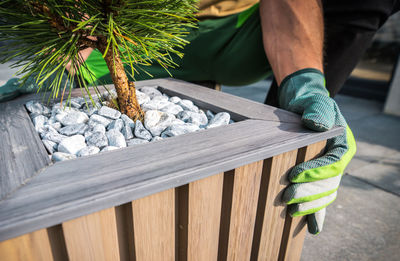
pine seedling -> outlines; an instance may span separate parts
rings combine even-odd
[[[39,89],[51,92],[51,98],[62,98],[71,91],[72,83],[77,81],[92,100],[88,87],[83,77],[83,70],[89,71],[86,67],[80,52],[87,48],[98,49],[102,54],[109,70],[117,93],[117,105],[121,112],[126,114],[134,120],[143,118],[143,114],[136,99],[135,87],[134,83],[129,81],[124,67],[129,67],[128,73],[134,77],[139,68],[156,62],[166,69],[177,66],[171,57],[172,53],[182,58],[181,50],[187,42],[184,38],[187,33],[185,27],[194,27],[195,0],[75,0],[3,0],[0,4],[0,41],[12,41],[11,45],[0,47],[0,62],[14,61],[13,66],[22,68],[18,73],[23,76],[22,83],[33,76]],[[66,80],[63,76],[66,72],[68,76]],[[71,96],[67,95],[67,101]]]

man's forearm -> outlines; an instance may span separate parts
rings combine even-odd
[[[308,68],[315,68],[323,71],[323,51],[324,31],[322,5],[321,1],[317,0],[303,1],[305,0],[261,0],[260,7],[260,13],[262,25],[264,48],[275,77],[278,84],[288,75],[301,69]]]
[[[77,66],[80,66],[82,64],[80,63],[87,60],[87,59],[90,55],[93,50],[93,48],[88,48],[79,52],[80,58],[80,59],[77,64]],[[75,69],[78,69],[76,68],[71,68],[71,62],[70,62],[66,65],[66,69],[73,74],[75,74]]]

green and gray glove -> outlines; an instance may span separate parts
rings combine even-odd
[[[280,107],[283,109],[302,115],[302,121],[308,128],[318,131],[325,131],[330,129],[335,126],[340,126],[345,128],[344,134],[328,140],[326,146],[325,153],[322,157],[299,164],[293,168],[288,177],[291,183],[286,189],[283,195],[283,200],[288,206],[289,213],[293,216],[302,216],[307,215],[308,230],[312,234],[317,234],[321,232],[325,216],[326,207],[335,200],[340,181],[345,168],[356,152],[356,146],[354,137],[335,101],[329,97],[329,94],[325,87],[325,79],[323,74],[319,70],[308,68],[296,72],[288,76],[282,81],[278,94]]]
[[[7,81],[4,85],[0,86],[0,102],[3,102],[11,100],[23,94],[39,92],[39,87],[37,83],[36,84],[36,80],[33,76],[29,76],[24,82],[18,78],[12,78]],[[40,91],[46,91],[51,84],[52,81],[54,81],[54,76],[50,76],[48,80],[45,81]],[[68,78],[67,73],[64,73],[61,86],[64,86]],[[67,82],[67,88],[70,88],[70,84]]]
[[[3,102],[14,99],[23,93],[27,93],[36,91],[38,89],[36,88],[32,89],[32,85],[25,85],[20,87],[20,79],[18,78],[10,78],[4,85],[0,86],[0,102]]]

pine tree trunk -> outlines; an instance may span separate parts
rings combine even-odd
[[[112,80],[114,84],[117,93],[118,99],[118,103],[120,111],[125,114],[129,117],[134,120],[143,120],[144,114],[140,107],[136,97],[136,92],[134,83],[129,81],[124,68],[122,61],[118,52],[113,55],[113,51],[110,46],[104,58],[111,75]],[[103,54],[106,50],[106,45],[102,43],[100,47],[99,45],[99,49]]]

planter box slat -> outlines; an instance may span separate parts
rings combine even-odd
[[[165,191],[139,199],[132,202],[133,224],[135,235],[135,251],[137,260],[147,260],[151,261],[164,260],[175,260],[175,189],[170,189]]]
[[[227,252],[227,260],[249,260],[251,253],[252,244],[255,220],[256,220],[257,205],[261,178],[263,166],[263,161],[258,161],[235,169],[234,176],[234,182],[232,200],[232,204],[230,222],[229,238]]]
[[[187,209],[182,211],[188,212],[188,221],[187,219],[188,233],[187,248],[183,248],[183,250],[179,251],[181,260],[185,260],[186,255],[188,260],[217,260],[218,254],[219,231],[221,214],[222,194],[224,173],[219,173],[219,174],[212,176],[190,183],[189,184],[188,200]],[[178,242],[182,243],[182,239]]]
[[[299,115],[230,95],[172,79],[138,81],[137,86],[156,86],[167,94],[192,99],[201,109],[209,109],[215,112],[229,111],[237,123],[153,142],[68,161],[51,164],[43,146],[23,105],[28,100],[39,99],[37,95],[26,96],[12,102],[0,104],[0,121],[1,125],[0,142],[2,150],[0,159],[1,181],[0,187],[8,187],[7,197],[0,201],[0,259],[9,258],[4,246],[18,244],[22,238],[35,236],[38,231],[46,231],[54,259],[61,260],[68,257],[72,260],[82,256],[97,259],[96,252],[109,259],[166,260],[196,260],[200,255],[206,260],[231,260],[299,259],[305,231],[305,224],[300,217],[293,219],[286,215],[286,207],[280,201],[280,196],[287,183],[286,174],[293,165],[313,157],[325,146],[322,142],[343,132],[343,128],[335,128],[326,132],[314,132],[302,127]],[[27,149],[20,154],[16,153],[22,144],[27,144]],[[110,236],[109,242],[100,240],[104,235]],[[81,90],[73,90],[73,96],[81,95]],[[33,245],[40,243],[32,241]]]
[[[89,260],[96,260],[100,261],[115,260],[120,260],[118,242],[116,218],[114,208],[110,208],[66,222],[65,221],[62,225],[68,256],[70,261]]]
[[[0,243],[0,259],[3,260],[48,260],[50,261],[55,260],[53,258],[51,246],[48,235],[47,229],[43,229],[27,234],[8,240],[4,242]]]
[[[275,238],[279,238],[283,235],[286,213],[286,205],[280,200],[283,192],[288,183],[288,182],[285,178],[289,170],[295,165],[298,152],[296,149],[273,157],[264,161],[264,168],[260,191],[259,204],[259,214],[255,228],[255,241],[261,243],[257,244],[253,244],[252,256],[252,260],[278,260],[279,250],[281,242]]]
[[[50,160],[42,143],[35,130],[31,120],[24,106],[18,106],[18,103],[12,102],[0,103],[0,190],[0,200],[4,200],[9,194],[16,190],[29,179],[39,170],[50,164]]]
[[[301,256],[302,248],[306,232],[306,218],[302,217],[292,218],[287,213],[285,221],[285,226],[283,235],[280,247],[279,260],[299,260]],[[297,156],[296,164],[310,160],[322,155],[326,145],[326,141],[322,141],[317,143],[316,143],[300,149]]]

